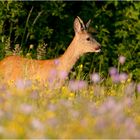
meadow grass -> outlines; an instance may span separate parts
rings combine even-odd
[[[139,95],[140,91],[139,87],[140,85],[132,81],[130,77],[123,73],[118,73],[114,67],[109,70],[110,75],[107,79],[103,79],[98,73],[94,73],[90,76],[91,80],[88,84],[85,80],[74,79],[70,79],[66,81],[64,85],[60,87],[56,84],[51,87],[45,86],[40,85],[39,81],[21,80],[17,81],[14,85],[10,83],[6,84],[5,85],[1,79],[0,86],[0,138],[47,138],[51,139],[64,138],[78,139],[87,138],[140,138],[140,110],[139,105],[140,100]],[[120,76],[116,79],[115,75]]]

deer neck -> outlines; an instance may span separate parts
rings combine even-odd
[[[60,64],[58,66],[58,70],[60,71],[64,71],[68,73],[69,73],[72,68],[75,64],[76,62],[79,58],[81,54],[80,53],[77,49],[79,47],[77,43],[77,39],[75,36],[73,40],[65,52],[59,59]]]

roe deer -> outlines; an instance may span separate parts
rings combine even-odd
[[[55,76],[55,74],[53,72],[53,70],[57,71],[57,77],[61,78],[59,76],[59,74],[62,72],[68,74],[80,56],[88,52],[99,52],[101,47],[99,43],[93,38],[92,37],[90,33],[88,33],[87,29],[89,25],[90,21],[90,19],[86,25],[84,25],[83,21],[78,17],[76,17],[74,21],[74,27],[75,35],[71,43],[63,55],[55,59],[45,60],[34,60],[25,58],[18,56],[9,56],[4,59],[1,61],[0,62],[0,77],[1,75],[4,80],[10,80],[15,81],[15,80],[27,78],[28,79],[35,79],[38,77],[39,77],[41,81],[48,81],[51,76]]]

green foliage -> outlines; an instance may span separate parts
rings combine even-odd
[[[103,75],[107,75],[108,68],[112,66],[118,66],[118,58],[121,54],[126,57],[126,62],[123,67],[122,70],[126,72],[131,72],[135,80],[140,80],[140,46],[140,2],[130,1],[114,1],[75,1],[71,2],[61,1],[43,1],[39,2],[35,1],[0,1],[0,58],[1,60],[5,55],[9,54],[9,49],[6,53],[8,46],[5,45],[8,38],[10,38],[10,50],[13,51],[18,43],[22,51],[22,55],[26,55],[27,53],[31,53],[32,58],[39,58],[37,52],[39,45],[44,43],[47,44],[46,53],[46,58],[53,58],[58,56],[64,52],[66,48],[69,44],[74,34],[73,29],[73,22],[74,18],[78,15],[86,22],[91,18],[93,21],[91,25],[97,33],[97,35],[94,35],[97,40],[102,46],[102,52],[98,54],[91,54],[83,56],[77,64],[82,63],[84,64],[83,70],[86,74],[88,72],[99,71]],[[34,48],[30,52],[30,45],[33,44]]]

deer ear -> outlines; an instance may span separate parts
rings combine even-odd
[[[85,28],[85,26],[82,20],[77,16],[77,17],[74,22],[74,29],[75,33],[78,33],[84,30]]]
[[[86,28],[88,29],[91,22],[91,19],[89,19],[89,20],[86,24]]]

